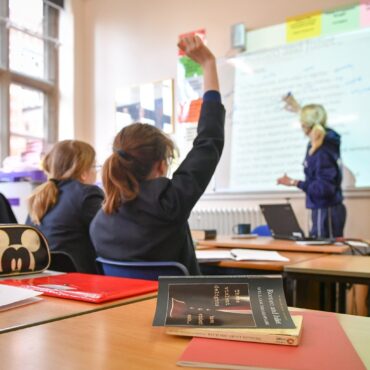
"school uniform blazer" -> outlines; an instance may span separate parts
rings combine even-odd
[[[83,184],[76,180],[64,180],[58,183],[59,194],[57,204],[50,209],[42,219],[41,225],[34,225],[28,216],[26,223],[39,229],[47,238],[51,251],[62,251],[68,253],[73,259],[77,267],[79,272],[90,273],[98,273],[96,265],[96,257],[95,250],[91,242],[89,234],[89,226],[92,220],[101,206],[104,196],[102,191],[98,186]]]
[[[196,258],[187,220],[192,209],[203,193],[211,179],[222,152],[224,141],[224,123],[225,113],[223,105],[218,101],[210,101],[204,100],[198,126],[198,133],[192,148],[171,179],[163,177],[142,182],[140,186],[140,194],[135,200],[122,204],[117,212],[108,215],[104,211],[100,210],[94,219],[90,227],[90,235],[98,255],[102,257],[118,260],[131,261],[176,261],[185,265],[191,274],[201,274]]]

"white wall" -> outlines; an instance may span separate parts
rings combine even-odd
[[[176,78],[176,42],[179,34],[204,27],[207,33],[208,44],[218,58],[230,53],[230,29],[232,24],[243,22],[249,30],[284,22],[288,17],[318,10],[332,9],[339,6],[353,4],[351,0],[302,1],[280,0],[189,0],[185,2],[177,0],[134,0],[72,0],[72,9],[74,17],[75,39],[74,71],[75,75],[74,98],[75,137],[95,144],[100,162],[109,153],[114,132],[115,118],[114,96],[116,88],[168,78]],[[355,197],[351,194],[346,194],[346,203],[349,213],[346,235],[370,238],[370,230],[368,218],[370,211],[370,200],[367,193],[355,193]],[[302,225],[307,225],[307,213],[304,206],[304,197],[300,194],[279,195],[280,198],[267,198],[260,195],[249,197],[221,197],[202,200],[199,204],[206,207],[221,206],[246,206],[270,201],[279,202],[286,196],[292,197],[293,206],[297,212]]]

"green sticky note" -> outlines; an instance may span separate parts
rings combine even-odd
[[[185,56],[183,57],[181,57],[179,61],[184,66],[185,72],[185,77],[188,78],[196,76],[201,76],[203,75],[203,71],[200,65],[189,58],[190,57]]]
[[[360,27],[360,15],[359,6],[355,5],[354,6],[346,7],[323,13],[322,22],[322,34],[325,35],[340,33],[349,31],[357,29]]]

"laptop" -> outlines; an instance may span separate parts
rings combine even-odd
[[[263,204],[259,206],[269,227],[271,231],[272,237],[275,239],[291,240],[300,241],[320,241],[327,244],[331,244],[333,241],[332,239],[311,237],[305,235],[299,224],[295,214],[290,203],[285,203],[283,204]]]

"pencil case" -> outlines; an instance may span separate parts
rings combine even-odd
[[[8,276],[24,274],[28,274],[40,272],[48,268],[50,264],[50,253],[48,244],[44,235],[37,229],[31,226],[16,224],[4,224],[0,226],[0,276]]]

